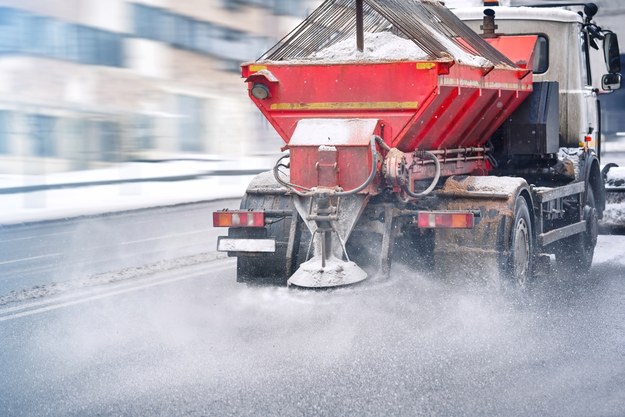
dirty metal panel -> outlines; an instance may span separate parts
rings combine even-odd
[[[377,119],[311,119],[299,121],[289,146],[290,152],[290,173],[291,183],[303,188],[323,187],[332,188],[337,186],[345,190],[351,190],[360,186],[368,178],[372,168],[371,142],[374,134],[380,133]]]
[[[337,147],[323,145],[318,147],[317,180],[319,186],[324,187],[334,187],[338,182],[338,176]]]
[[[318,146],[322,145],[333,146],[369,146],[370,142],[378,123],[378,119],[309,119],[298,122],[288,147],[305,146]]]
[[[441,272],[468,274],[487,279],[498,274],[500,270],[500,263],[511,246],[510,231],[514,216],[515,201],[523,190],[529,191],[529,186],[524,179],[509,177],[461,177],[450,177],[445,183],[442,193],[458,197],[441,199],[437,210],[479,210],[481,214],[480,220],[473,229],[438,229],[435,236],[435,261],[437,269],[442,268]]]

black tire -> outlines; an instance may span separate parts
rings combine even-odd
[[[289,277],[304,259],[306,250],[303,246],[301,237],[302,233],[310,236],[304,224],[300,224],[300,232],[296,236],[295,258],[292,267],[288,268],[286,255],[291,225],[292,221],[302,222],[299,217],[287,216],[283,218],[272,218],[270,223],[263,229],[249,228],[231,229],[231,233],[235,233],[237,237],[249,238],[254,237],[276,238],[276,252],[271,254],[241,255],[237,257],[237,281],[254,284],[286,285]],[[294,208],[291,198],[285,195],[265,194],[250,194],[246,193],[241,201],[240,208],[246,210],[284,210],[293,212]],[[309,242],[310,238],[302,240]]]
[[[510,249],[504,272],[507,282],[515,287],[519,287],[524,288],[530,283],[533,277],[533,260],[534,254],[533,249],[532,226],[528,205],[526,200],[522,197],[518,197],[515,206],[515,212],[514,219],[511,230]]]
[[[589,187],[586,194],[586,200],[584,209],[584,219],[587,220],[587,227],[586,232],[563,239],[557,243],[555,254],[558,270],[566,274],[584,275],[589,271],[593,260],[595,247],[597,242],[598,218],[593,188]]]

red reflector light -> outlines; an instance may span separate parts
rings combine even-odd
[[[458,228],[465,229],[474,227],[474,214],[471,212],[458,212],[436,211],[428,212],[420,211],[417,216],[417,223],[419,228]]]
[[[213,212],[213,227],[265,227],[265,216],[264,212],[243,211],[231,210],[222,210],[224,211]]]

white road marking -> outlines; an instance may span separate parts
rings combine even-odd
[[[12,260],[0,262],[0,265],[4,265],[22,262],[26,262],[35,260],[53,257],[57,257],[63,255],[60,253],[52,253],[50,254],[42,255],[31,257]]]
[[[69,295],[57,297],[51,300],[45,300],[29,303],[25,305],[0,309],[0,322],[38,314],[50,311],[80,304],[122,294],[185,280],[197,278],[206,271],[190,273],[180,277],[161,279],[156,278],[150,282],[138,283],[135,282],[130,284],[125,282],[115,286],[115,288],[102,289],[98,291],[88,291],[86,298],[84,292],[77,295]],[[232,261],[216,266],[211,266],[210,272],[220,271],[232,268]],[[75,297],[81,297],[72,301],[71,299]],[[119,289],[123,286],[127,288]],[[70,301],[62,301],[68,299]]]
[[[177,233],[151,238],[142,239],[122,242],[121,241],[120,245],[126,245],[153,241],[166,240],[170,238],[192,235],[204,234],[210,231],[209,229],[202,229],[197,231],[182,233]]]
[[[72,232],[56,231],[58,232],[44,233],[38,233],[37,235],[20,237],[16,238],[11,238],[0,240],[1,243],[10,243],[23,241],[36,240],[43,240],[43,238],[51,237],[55,237],[67,235],[69,236],[72,235]]]

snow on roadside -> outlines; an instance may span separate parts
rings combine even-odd
[[[261,158],[244,158],[233,160],[216,159],[210,160],[176,160],[160,162],[134,162],[124,163],[111,167],[98,169],[52,173],[41,175],[12,175],[4,174],[0,175],[0,187],[17,187],[37,185],[74,184],[101,181],[112,181],[128,179],[147,179],[190,175],[223,170],[237,170],[248,169],[270,170],[278,156],[268,156]]]
[[[609,186],[618,187],[623,187],[625,184],[625,167],[613,167],[608,170],[606,177],[606,186],[611,187]]]
[[[88,296],[84,291],[95,288],[98,293],[104,290],[98,286],[130,282],[135,282],[139,280],[150,280],[155,274],[180,268],[192,266],[227,258],[226,254],[215,253],[202,253],[174,259],[167,259],[137,267],[128,267],[118,271],[94,274],[94,275],[68,281],[47,283],[28,288],[10,291],[9,293],[0,295],[0,307],[14,303],[65,295]]]
[[[4,225],[28,222],[51,220],[153,207],[228,198],[238,198],[243,195],[248,184],[254,176],[228,176],[210,177],[187,181],[156,182],[134,183],[49,190],[19,194],[0,195],[0,224]]]
[[[602,223],[606,225],[610,225],[621,226],[625,225],[625,193],[611,191],[610,188],[625,189],[625,167],[614,167],[607,171],[606,180],[606,206]]]
[[[607,226],[618,226],[622,227],[625,223],[625,201],[624,196],[620,196],[612,200],[608,197],[606,203],[606,207],[603,214],[603,218],[601,221],[601,223]]]
[[[226,171],[269,171],[278,157],[274,155],[247,157],[228,160],[223,158],[214,157],[209,159],[205,156],[188,160],[176,160],[160,162],[126,163],[103,169],[54,173],[36,176],[14,175],[0,175],[0,188],[63,184],[80,184],[107,181],[130,180],[130,182],[107,185],[88,185],[20,193],[0,194],[0,225],[49,220],[170,205],[228,198],[238,198],[242,196],[254,175],[218,175]],[[199,176],[198,179],[155,181],[156,178],[174,178]]]

